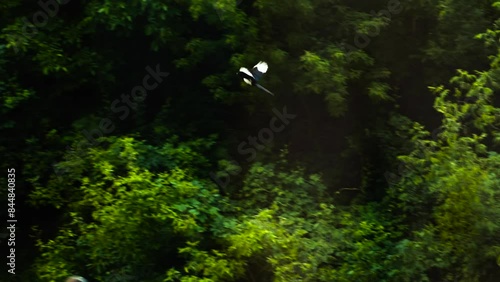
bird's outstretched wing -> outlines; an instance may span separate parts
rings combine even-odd
[[[244,82],[250,85],[253,85],[253,83],[255,80],[255,79],[252,73],[246,68],[242,67],[243,68],[240,68],[238,75],[242,78]]]
[[[259,84],[256,83],[255,86],[264,91],[268,93],[273,96],[274,96],[274,94]]]
[[[241,67],[239,71],[246,74],[250,76],[254,76],[253,75],[247,68],[243,67]]]
[[[261,61],[255,65],[252,69],[251,71],[253,76],[257,81],[262,77],[264,73],[266,73],[268,69],[268,64],[265,62]]]

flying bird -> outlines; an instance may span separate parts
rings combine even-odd
[[[238,73],[237,74],[242,78],[244,82],[250,85],[255,86],[268,93],[274,96],[274,94],[259,84],[257,83],[261,78],[267,71],[268,69],[268,64],[265,62],[261,61],[255,65],[250,72],[247,68],[241,67]]]

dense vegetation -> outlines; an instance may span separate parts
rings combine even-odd
[[[41,1],[1,0],[0,5],[0,147],[3,187],[7,187],[7,168],[16,169],[16,276],[3,271],[1,281],[61,281],[73,273],[94,281],[204,281],[283,281],[371,281],[498,281],[500,271],[500,2],[493,0],[381,0],[359,1],[337,0],[101,0]],[[271,67],[261,83],[277,95],[273,96],[242,84],[235,72],[242,66],[250,67],[262,59]],[[7,199],[7,188],[1,190],[2,199]]]

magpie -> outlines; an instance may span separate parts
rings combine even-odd
[[[265,62],[261,61],[255,65],[250,72],[247,68],[241,67],[238,73],[237,74],[242,78],[244,82],[250,85],[255,86],[268,93],[274,96],[274,94],[259,84],[257,83],[263,75],[267,72],[268,68],[268,64]]]

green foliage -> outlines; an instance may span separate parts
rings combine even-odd
[[[17,278],[21,281],[60,281],[77,272],[92,281],[427,281],[497,281],[500,274],[500,113],[497,98],[500,87],[499,1],[432,0],[420,1],[384,1],[304,0],[208,1],[194,0],[144,1],[106,0],[68,1],[43,26],[26,26],[41,6],[16,0],[0,2],[0,149],[2,167],[16,169],[16,207],[23,215],[33,213],[33,231],[20,232],[18,269],[34,269]],[[269,97],[243,84],[234,74],[240,66],[250,67],[261,59],[271,66],[261,83],[278,95]],[[172,74],[133,106],[124,100],[144,79],[146,66],[156,66]],[[273,128],[273,109],[286,105],[298,120],[273,136],[270,143],[263,142],[264,128]],[[231,177],[231,190],[222,196],[210,177],[217,162]],[[245,162],[240,144],[251,143],[249,132],[258,132],[257,162]],[[104,117],[113,121],[113,132],[95,131]],[[49,210],[56,214],[47,224],[38,216]],[[96,144],[86,144],[84,130],[93,132]],[[117,114],[116,101],[128,108]],[[23,246],[38,247],[38,253]],[[225,161],[232,154],[236,162]],[[394,13],[395,3],[402,9]]]
[[[272,273],[275,281],[293,281],[297,279],[311,279],[316,276],[316,271],[321,263],[327,261],[332,248],[328,244],[329,230],[327,224],[332,224],[332,204],[318,203],[313,200],[325,191],[318,176],[312,175],[306,178],[301,170],[296,170],[289,172],[283,170],[283,163],[265,166],[256,163],[249,171],[245,181],[245,185],[241,193],[243,198],[237,201],[235,209],[244,214],[237,218],[237,224],[232,226],[228,233],[222,234],[221,239],[225,248],[221,250],[214,250],[210,253],[198,251],[193,244],[179,251],[190,254],[191,259],[184,271],[181,281],[191,281],[193,274],[197,274],[200,281],[219,281],[223,280],[236,281],[244,274],[249,276],[256,280],[269,279]],[[169,278],[180,277],[180,270],[170,270]]]
[[[434,141],[421,137],[415,140],[416,150],[409,155],[401,156],[401,160],[413,168],[391,191],[392,197],[398,200],[397,206],[405,211],[412,222],[418,221],[418,228],[413,230],[414,238],[401,245],[405,252],[411,253],[410,260],[419,262],[413,273],[405,272],[406,282],[421,278],[430,281],[428,276],[422,276],[421,272],[433,269],[440,269],[443,281],[482,281],[482,277],[487,277],[488,271],[495,271],[497,258],[498,240],[500,207],[497,203],[500,196],[500,187],[498,183],[498,154],[492,150],[495,146],[490,142],[486,142],[486,137],[498,135],[499,109],[491,105],[491,99],[498,69],[494,58],[490,70],[473,75],[463,70],[458,70],[458,75],[450,81],[458,86],[454,90],[455,98],[467,99],[456,102],[449,99],[450,91],[441,86],[431,88],[437,95],[434,108],[443,115],[442,130]],[[417,132],[422,136],[426,134],[421,127],[416,127]],[[480,130],[480,135],[474,133],[473,129]],[[418,220],[415,215],[421,216]]]
[[[0,45],[0,77],[5,78],[0,81],[0,91],[2,92],[1,101],[1,108],[0,113],[5,114],[10,111],[16,108],[19,104],[33,96],[33,90],[23,89],[15,75],[8,75],[8,72],[5,66],[7,62],[5,53],[7,47],[4,45]],[[8,127],[12,127],[15,125],[11,122],[7,122],[0,124],[1,128]]]
[[[78,173],[63,175],[63,181],[54,181],[52,186],[41,188],[33,195],[35,201],[43,200],[47,192],[57,187],[59,194],[73,185],[77,185],[72,194],[57,200],[65,202],[70,212],[70,222],[65,233],[60,233],[56,239],[38,243],[45,254],[44,260],[40,261],[38,271],[42,279],[61,279],[68,273],[78,271],[77,266],[86,265],[86,271],[94,278],[105,281],[109,273],[118,269],[129,269],[129,274],[139,280],[150,279],[161,274],[154,270],[156,265],[184,240],[194,240],[203,238],[203,234],[215,228],[214,221],[221,221],[220,210],[224,208],[224,201],[220,198],[213,183],[193,178],[197,163],[204,163],[199,155],[190,161],[191,165],[183,168],[195,148],[184,144],[174,148],[171,144],[165,144],[165,148],[152,148],[131,138],[106,138],[102,141],[110,144],[104,148],[92,148],[83,157]],[[141,162],[141,155],[152,149],[159,151],[159,159],[164,158],[167,153],[170,161],[162,172],[154,173],[147,169],[148,163]],[[73,257],[71,253],[86,253],[85,257]],[[73,245],[74,249],[66,249],[66,245]]]
[[[287,171],[285,161],[269,165],[253,164],[246,177],[241,199],[236,202],[243,215],[239,216],[237,225],[227,234],[223,236],[225,248],[222,252],[213,250],[213,254],[200,253],[193,244],[181,251],[190,252],[192,257],[182,277],[177,269],[169,271],[170,282],[175,277],[181,281],[192,281],[194,268],[200,281],[238,281],[243,273],[253,281],[389,281],[400,272],[394,265],[395,241],[401,234],[395,224],[389,220],[387,216],[377,212],[378,206],[356,207],[344,210],[335,207],[330,203],[320,179],[317,175],[306,176],[302,170],[298,169]],[[228,276],[231,269],[236,277]]]

